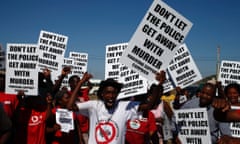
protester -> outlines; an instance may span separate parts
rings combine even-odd
[[[13,120],[15,134],[14,132],[14,140],[13,140],[15,144],[34,144],[32,143],[39,144],[46,144],[45,138],[45,134],[46,120],[50,117],[52,105],[52,99],[51,95],[46,96],[46,99],[43,99],[43,97],[37,96],[25,96],[23,93],[22,97],[18,97],[20,98],[19,103],[14,115],[14,122]],[[48,105],[43,105],[43,103],[45,103]]]
[[[232,106],[240,106],[240,85],[236,83],[230,83],[232,84],[228,84],[224,89],[224,92],[225,96]]]
[[[73,111],[72,116],[74,128],[75,129],[64,132],[66,131],[61,131],[61,127],[56,121],[56,112],[60,110],[60,109],[64,109],[67,110],[66,107],[68,102],[70,98],[70,95],[67,90],[63,89],[58,92],[55,97],[56,103],[55,107],[52,109],[52,113],[51,118],[50,117],[47,121],[47,126],[46,130],[47,134],[47,143],[50,144],[64,144],[68,143],[73,144],[83,144],[81,134],[78,130],[79,130],[79,125],[77,120],[76,119],[76,113],[74,112]],[[66,118],[62,117],[59,118],[63,120],[65,119],[66,121]],[[67,120],[70,121],[70,119]],[[79,135],[80,133],[80,137]]]
[[[85,143],[87,143],[88,139],[89,123],[89,121],[88,117],[84,116],[85,115],[79,114],[77,112],[77,118],[79,125],[80,130]],[[89,95],[88,97],[89,89],[90,89],[88,86],[84,88],[80,87],[77,93],[77,100],[80,102],[84,102],[89,100]],[[70,77],[68,81],[70,88],[70,89],[69,93],[72,94],[72,93],[76,87],[78,82],[80,81],[80,77],[76,75],[74,75]],[[89,81],[84,82],[87,83],[89,83]]]
[[[45,68],[40,72],[38,74],[38,95],[45,98],[46,96],[50,94],[50,95],[55,96],[56,93],[60,90],[61,84],[65,76],[66,77],[71,71],[71,67],[67,66],[63,68],[60,75],[59,75],[58,79],[53,82],[52,79],[51,75],[51,71],[47,68]]]
[[[117,97],[121,90],[122,86],[123,85],[112,79],[107,79],[102,81],[101,81],[99,89],[97,95],[99,99],[97,100],[92,100],[85,102],[76,102],[79,112],[88,116],[90,120],[89,139],[89,143],[93,144],[98,143],[107,143],[111,144],[116,143],[125,143],[126,121],[135,117],[138,110],[143,110],[143,109],[151,107],[155,99],[158,94],[158,86],[154,86],[154,94],[148,100],[148,105],[139,105],[139,102],[131,101],[127,101],[117,100]],[[83,82],[83,77],[82,80],[78,82],[78,84],[73,93],[68,107],[71,109],[72,108],[77,95],[77,91]],[[86,74],[87,76],[89,78],[91,74]],[[88,113],[86,115],[86,109]]]
[[[127,123],[126,142],[124,143],[129,144],[146,144],[151,142],[151,138],[157,129],[154,115],[153,114],[150,110],[151,109],[145,109],[141,111],[137,111],[136,119],[128,120]],[[147,102],[148,94],[143,94],[134,97],[134,100],[139,101],[143,104]]]
[[[225,123],[217,121],[213,116],[214,108],[212,107],[212,103],[216,97],[216,86],[210,83],[205,83],[201,89],[199,97],[196,97],[186,102],[181,108],[181,109],[192,108],[201,108],[205,107],[207,109],[208,119],[210,130],[212,144],[217,143],[217,141],[221,136],[226,135],[230,136],[231,134],[229,126],[229,123]]]

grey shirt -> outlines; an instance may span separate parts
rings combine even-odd
[[[222,122],[218,122],[220,121],[215,120],[213,113],[214,112],[214,108],[210,105],[205,108],[207,108],[208,118],[210,129],[212,144],[215,144],[220,136],[223,135],[227,135],[231,136],[230,123]],[[185,103],[181,108],[182,109],[196,108],[200,108],[199,104],[200,98],[196,97],[193,97],[193,98]]]

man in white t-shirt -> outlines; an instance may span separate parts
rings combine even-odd
[[[155,86],[154,90],[154,94],[149,98],[147,104],[141,104],[135,101],[121,100],[117,100],[117,97],[120,92],[123,85],[112,79],[108,79],[104,81],[101,81],[99,89],[97,95],[99,100],[93,100],[85,102],[80,103],[76,102],[76,105],[80,113],[89,117],[90,118],[89,139],[88,143],[95,144],[99,143],[112,144],[124,144],[125,140],[126,124],[127,120],[134,118],[136,115],[137,111],[145,108],[149,108],[155,100],[158,94],[158,86]],[[91,77],[90,74],[85,73],[82,79],[78,82],[77,88],[80,88],[83,83]],[[73,92],[70,102],[69,107],[70,109],[72,105],[76,96]]]

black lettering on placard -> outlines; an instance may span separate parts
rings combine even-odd
[[[9,68],[18,68],[19,64],[19,62],[9,62]]]
[[[150,12],[149,11],[147,18],[146,18],[149,22],[153,24],[157,27],[158,27],[161,21],[161,19],[160,19],[154,15]]]
[[[40,44],[39,49],[44,51],[48,51],[48,46],[41,45]]]
[[[27,47],[24,46],[10,46],[9,51],[12,52],[25,52],[25,48]]]
[[[179,42],[180,43],[182,43],[184,38],[184,35],[183,35],[179,32],[166,23],[164,22],[163,22],[160,27],[160,30],[162,30],[171,37],[175,40]]]
[[[168,68],[172,71],[178,68],[177,65],[178,64],[174,64],[172,65]]]
[[[117,56],[122,56],[122,52],[116,52],[116,56],[119,57]]]
[[[56,35],[55,35],[48,33],[43,32],[42,35],[42,37],[50,39],[56,40]]]
[[[20,68],[31,69],[35,69],[36,67],[36,63],[26,62],[21,62],[20,64]]]
[[[190,63],[190,58],[187,58],[179,62],[178,63],[178,67],[182,66],[188,63]]]
[[[188,52],[185,52],[183,53],[182,54],[175,57],[174,60],[177,61],[178,61],[190,55],[189,54]]]
[[[129,54],[126,56],[128,57],[139,65],[142,66],[145,64],[143,62],[139,60],[135,57]]]
[[[30,55],[24,54],[20,54],[19,56],[19,60],[26,61],[37,61],[38,60],[38,56],[36,55]]]
[[[180,129],[180,134],[183,135],[189,135],[189,129]]]
[[[16,76],[29,77],[30,76],[30,72],[28,71],[20,71],[14,70],[14,75]]]
[[[180,68],[177,70],[176,71],[176,72],[178,75],[188,70],[189,70],[188,66],[183,66],[185,67]]]
[[[10,60],[18,60],[18,55],[16,54],[9,53],[7,58]]]
[[[240,128],[240,123],[238,122],[233,122],[232,125],[232,127],[239,128]]]
[[[66,41],[65,40],[65,38],[63,37],[58,36],[57,41],[62,42]]]
[[[45,53],[44,51],[43,56],[43,57],[48,58],[54,60],[56,59],[56,56],[52,54],[48,53]]]
[[[230,71],[228,72],[236,74],[240,74],[240,70],[236,69],[230,69]]]
[[[144,65],[144,67],[145,69],[150,71],[155,74],[156,72],[157,74],[157,70],[154,69],[148,65]]]
[[[207,121],[203,121],[199,120],[200,121],[193,120],[192,121],[188,121],[188,126],[195,127],[208,127],[208,122]]]
[[[173,49],[176,48],[176,44],[171,41],[166,37],[161,34],[158,34],[156,38],[155,37],[156,42],[157,40],[159,44],[161,44],[166,47],[171,51],[175,50]]]
[[[207,135],[207,130],[205,129],[191,129],[191,130],[190,134],[193,135],[199,135],[197,136],[202,135]]]
[[[154,9],[154,11],[167,20],[170,19],[169,21],[171,22],[177,17],[175,15],[170,12],[165,8],[163,7],[159,4],[158,3]]]
[[[161,56],[163,54],[164,50],[154,43],[147,39],[145,39],[145,41],[143,45],[145,47],[149,50],[156,54],[156,55]]]
[[[236,65],[236,63],[231,63],[223,62],[223,66],[225,67],[229,67],[234,68]]]
[[[113,63],[117,62],[116,61],[116,59],[114,58],[110,59],[108,59],[107,62],[108,64]]]
[[[187,119],[185,118],[190,119],[188,118],[193,118],[194,114],[193,116],[193,112],[185,112],[181,113],[178,113],[178,114],[179,119]]]
[[[123,70],[120,74],[120,77],[123,77],[129,74],[129,71],[124,71],[123,73]]]
[[[190,71],[185,73],[177,77],[176,78],[177,81],[180,81],[195,74],[196,73],[192,70]]]
[[[156,30],[149,26],[150,25],[145,24],[142,29],[142,31],[151,37],[155,37],[153,36],[158,32]]]
[[[237,83],[237,81],[233,80],[224,80],[224,83],[227,84],[233,83]]]
[[[60,54],[60,55],[64,52],[61,50],[50,47],[49,52],[55,53],[56,54]]]
[[[239,136],[240,135],[240,131],[236,129],[235,130],[231,130],[231,134],[234,135],[238,135]]]
[[[108,76],[115,76],[119,74],[119,71],[110,71],[112,72],[108,72]]]
[[[136,68],[138,71],[143,73],[147,75],[149,74],[149,72],[145,70],[141,67],[138,65],[134,63],[132,63],[132,67]]]
[[[154,9],[155,13],[156,12],[161,16],[167,20],[170,20],[168,21],[172,23],[175,19],[174,25],[176,26],[176,27],[182,31],[184,31],[185,27],[186,29],[187,24],[183,21],[178,18],[176,18],[176,16],[170,12],[165,8],[163,7],[159,4],[158,3]]]
[[[223,72],[228,73],[229,71],[229,69],[223,68],[221,68],[220,71]]]
[[[133,76],[129,76],[125,78],[125,80],[126,82],[131,81],[137,79],[139,79],[139,75],[131,75]]]
[[[30,79],[18,78],[10,78],[10,84],[18,84],[29,85],[33,85],[34,84],[34,80]]]
[[[39,58],[39,63],[50,65],[56,67],[58,67],[58,63],[53,61],[48,60]]]
[[[140,85],[144,84],[143,83],[143,81],[142,80],[138,80],[136,81],[125,83],[123,87],[125,88],[132,87]]]
[[[116,46],[110,46],[112,47],[108,47],[108,51],[117,51],[118,49],[118,47]]]
[[[54,41],[50,41],[49,44],[51,46],[53,46],[59,48],[65,49],[65,44],[59,43]]]
[[[186,138],[187,144],[202,144],[202,142],[201,138],[190,138],[188,137]]]
[[[107,57],[115,57],[115,54],[114,56],[115,53],[107,53]]]
[[[143,60],[157,69],[160,69],[162,64],[161,60],[160,62],[159,60],[148,53],[144,51],[140,48],[136,46],[132,49],[132,50],[131,52],[136,55]]]
[[[220,74],[221,78],[229,78],[229,76],[231,75],[222,73]]]
[[[240,80],[240,75],[232,75],[231,73],[230,78],[231,79]]]
[[[48,44],[48,40],[40,38],[40,43],[48,45],[46,44]]]
[[[112,64],[112,69],[118,69],[119,67],[119,65],[117,64],[113,65]]]

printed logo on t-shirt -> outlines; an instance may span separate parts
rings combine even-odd
[[[113,141],[118,135],[118,128],[116,124],[112,121],[101,121],[96,125],[95,132],[95,138],[98,144],[107,144]]]
[[[130,124],[130,128],[135,129],[141,128],[140,127],[141,125],[139,120],[132,120],[128,123]]]
[[[42,121],[42,116],[40,115],[41,116],[37,115],[32,115],[34,116],[31,116],[29,123],[30,126],[34,126],[39,124],[42,123],[43,119]]]

